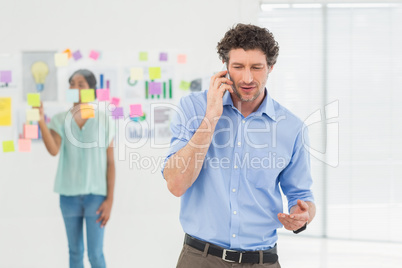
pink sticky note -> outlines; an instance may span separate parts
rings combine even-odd
[[[25,123],[24,128],[24,138],[27,139],[38,139],[38,125],[26,125]]]
[[[110,103],[110,104],[114,104],[117,108],[119,106],[120,102],[120,98],[114,97],[113,97]]]
[[[157,95],[161,94],[162,90],[162,83],[160,82],[150,82],[149,85],[149,94],[153,95]]]
[[[12,81],[12,72],[7,70],[8,71],[0,71],[0,82],[7,83],[13,82]]]
[[[100,54],[100,53],[94,50],[93,49],[90,53],[89,57],[95,60],[97,60],[99,58]]]
[[[97,89],[96,92],[96,98],[100,101],[109,101],[110,97],[110,90],[108,89]]]
[[[73,57],[76,61],[82,58],[82,55],[80,51],[78,50],[76,51],[72,54]]]
[[[143,116],[142,105],[140,104],[134,104],[130,105],[130,116],[133,117],[139,116]]]
[[[177,62],[180,64],[185,64],[187,60],[187,58],[186,54],[179,54],[177,57]]]
[[[161,51],[159,60],[162,61],[167,61],[168,59],[168,54],[164,52],[162,52]]]
[[[123,107],[116,107],[116,108],[113,112],[112,110],[112,115],[114,119],[124,118],[124,114]]]
[[[30,152],[31,150],[31,140],[29,139],[19,139],[18,142],[18,151],[21,152]]]

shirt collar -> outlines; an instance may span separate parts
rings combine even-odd
[[[276,121],[276,116],[273,99],[271,97],[268,92],[266,88],[265,87],[264,93],[265,91],[265,96],[263,101],[255,113],[256,115],[260,115],[265,114],[275,121]],[[227,90],[223,97],[223,106],[224,106],[228,105],[233,107],[231,108],[235,108],[230,94]]]

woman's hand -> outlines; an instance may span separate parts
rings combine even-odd
[[[110,218],[113,201],[114,200],[108,199],[106,198],[97,211],[96,214],[100,214],[100,216],[96,222],[101,222],[101,228],[102,228],[106,225]]]

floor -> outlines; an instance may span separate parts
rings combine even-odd
[[[293,235],[282,235],[279,240],[278,247],[280,261],[282,268],[291,268],[295,267],[300,268],[357,268],[361,267],[368,268],[402,268],[402,243],[390,243],[368,242],[341,240],[303,237],[297,237]]]

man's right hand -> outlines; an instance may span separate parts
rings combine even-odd
[[[221,71],[211,77],[210,85],[209,90],[207,94],[207,101],[206,118],[210,120],[216,120],[222,115],[223,111],[223,102],[222,98],[227,89],[230,93],[234,93],[232,87],[233,83],[230,79],[226,78],[227,71]]]

